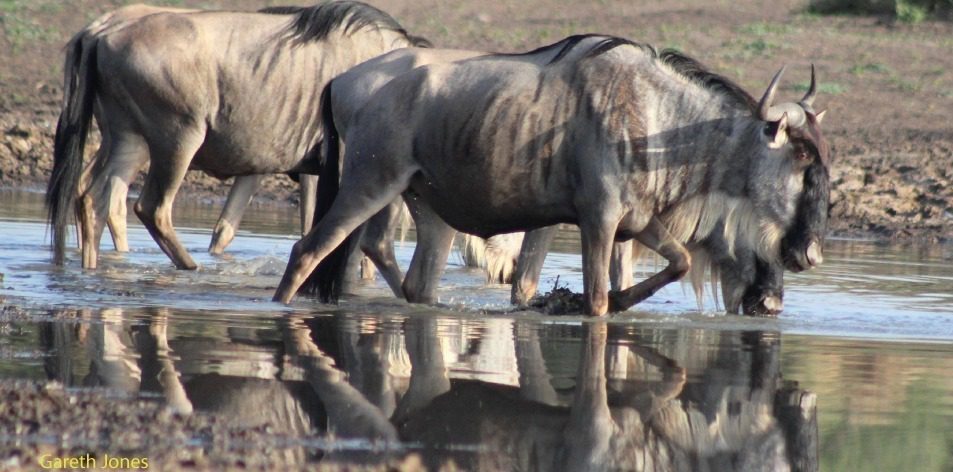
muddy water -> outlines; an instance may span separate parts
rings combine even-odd
[[[395,455],[418,453],[430,466],[451,459],[466,469],[507,470],[518,468],[674,468],[704,470],[809,468],[816,463],[824,470],[950,470],[953,456],[953,247],[890,246],[860,241],[831,241],[823,269],[786,277],[785,311],[777,320],[723,316],[709,296],[699,312],[694,295],[679,286],[670,287],[634,310],[602,321],[508,312],[506,287],[482,285],[480,273],[463,268],[454,257],[442,284],[441,307],[410,305],[393,299],[381,282],[357,288],[357,295],[334,307],[301,300],[287,307],[269,301],[294,240],[294,210],[268,208],[250,211],[225,258],[205,254],[217,208],[199,205],[177,209],[179,234],[202,268],[195,272],[176,271],[139,225],[130,226],[131,254],[105,252],[98,271],[81,271],[75,250],[64,269],[50,266],[40,195],[0,191],[0,304],[7,308],[0,319],[0,378],[58,380],[70,388],[95,387],[163,403],[175,410],[224,414],[282,437],[313,438],[281,443],[292,465],[327,460],[361,461],[369,450]],[[580,291],[578,241],[568,232],[547,260],[542,288],[557,283]],[[413,249],[411,241],[398,246],[398,259],[405,268]]]

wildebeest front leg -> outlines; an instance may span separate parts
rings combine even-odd
[[[395,177],[370,166],[366,166],[354,171],[354,176],[349,176],[346,170],[341,182],[341,191],[336,197],[327,214],[314,226],[310,232],[293,246],[286,269],[272,300],[284,303],[289,303],[299,288],[321,261],[325,258],[362,224],[398,197],[401,192],[408,187],[410,178],[417,169],[405,169],[403,173]]]
[[[636,235],[636,239],[648,248],[653,250],[670,262],[662,271],[639,283],[621,292],[612,293],[611,311],[622,311],[644,300],[654,294],[662,287],[682,277],[688,272],[691,262],[690,254],[682,244],[673,238],[671,234],[657,218],[652,218],[648,225]]]
[[[511,303],[521,307],[526,306],[531,298],[536,294],[543,264],[550,245],[556,234],[558,226],[554,225],[527,232],[523,240],[515,271],[512,278]]]
[[[414,303],[434,303],[436,299],[436,291],[438,283],[444,271],[456,231],[446,223],[424,202],[410,192],[405,192],[404,198],[414,219],[417,230],[417,244],[407,274],[403,283],[403,293],[408,301]]]
[[[213,231],[213,235],[209,248],[209,253],[216,255],[221,255],[234,238],[245,210],[255,193],[259,189],[262,175],[258,174],[236,177],[231,188],[222,212]]]
[[[607,215],[600,215],[580,222],[580,227],[582,246],[583,282],[587,314],[594,316],[603,316],[609,309],[609,267],[612,247],[617,226],[616,222],[610,222]]]

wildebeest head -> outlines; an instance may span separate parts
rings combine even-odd
[[[768,150],[766,157],[755,162],[752,190],[755,204],[777,224],[776,229],[785,232],[780,241],[781,260],[788,269],[797,272],[819,265],[823,259],[821,246],[827,229],[827,216],[829,197],[829,176],[830,154],[829,147],[819,128],[825,112],[815,113],[812,105],[816,94],[816,81],[812,65],[811,83],[808,91],[799,103],[771,104],[784,67],[775,76],[758,105],[758,118],[764,122],[763,131],[764,142]]]

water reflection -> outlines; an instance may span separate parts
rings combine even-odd
[[[115,391],[160,400],[178,412],[209,411],[240,419],[249,427],[267,427],[276,436],[298,438],[314,435],[335,440],[329,443],[290,442],[271,451],[273,464],[293,465],[316,461],[365,463],[419,451],[426,465],[435,468],[452,461],[465,470],[812,470],[817,468],[817,432],[815,396],[782,379],[778,333],[659,329],[601,322],[562,324],[510,318],[461,319],[426,313],[408,315],[352,314],[274,319],[268,327],[189,324],[167,309],[149,309],[139,312],[112,308],[56,314],[59,320],[42,324],[38,334],[46,376],[72,386],[103,386]],[[383,441],[391,447],[370,447]]]

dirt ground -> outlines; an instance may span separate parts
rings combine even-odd
[[[382,444],[377,452],[362,451],[359,460],[347,455],[332,458],[322,450],[336,443],[333,437],[318,434],[291,437],[275,432],[270,424],[243,425],[225,415],[197,412],[187,415],[177,413],[158,402],[132,398],[116,397],[115,393],[101,388],[68,389],[56,382],[38,382],[22,380],[0,380],[0,424],[5,437],[0,443],[0,470],[78,469],[179,471],[184,470],[263,470],[380,471],[426,471],[418,454],[399,451],[388,452]],[[451,462],[440,470],[457,470]],[[70,458],[82,461],[71,464],[64,462]]]
[[[914,25],[898,23],[884,16],[822,16],[808,13],[806,1],[759,2],[747,0],[736,2],[613,0],[570,2],[551,0],[508,0],[496,2],[468,2],[460,0],[376,0],[369,2],[393,14],[410,32],[429,38],[436,46],[482,49],[509,52],[528,50],[576,33],[595,32],[612,34],[685,51],[759,96],[778,66],[789,65],[781,90],[783,98],[798,99],[805,91],[811,62],[817,66],[821,86],[816,108],[830,110],[823,125],[834,150],[832,231],[833,235],[947,241],[953,234],[953,130],[949,116],[953,106],[953,22],[929,21]],[[127,2],[119,0],[11,0],[0,2],[0,84],[0,186],[43,188],[51,166],[52,135],[61,96],[62,47],[71,34],[102,13]],[[208,8],[253,9],[287,2],[239,0],[170,0],[163,4]],[[228,193],[223,183],[193,171],[183,191],[219,201]],[[293,184],[286,177],[274,177],[257,198],[259,202],[296,203]]]

